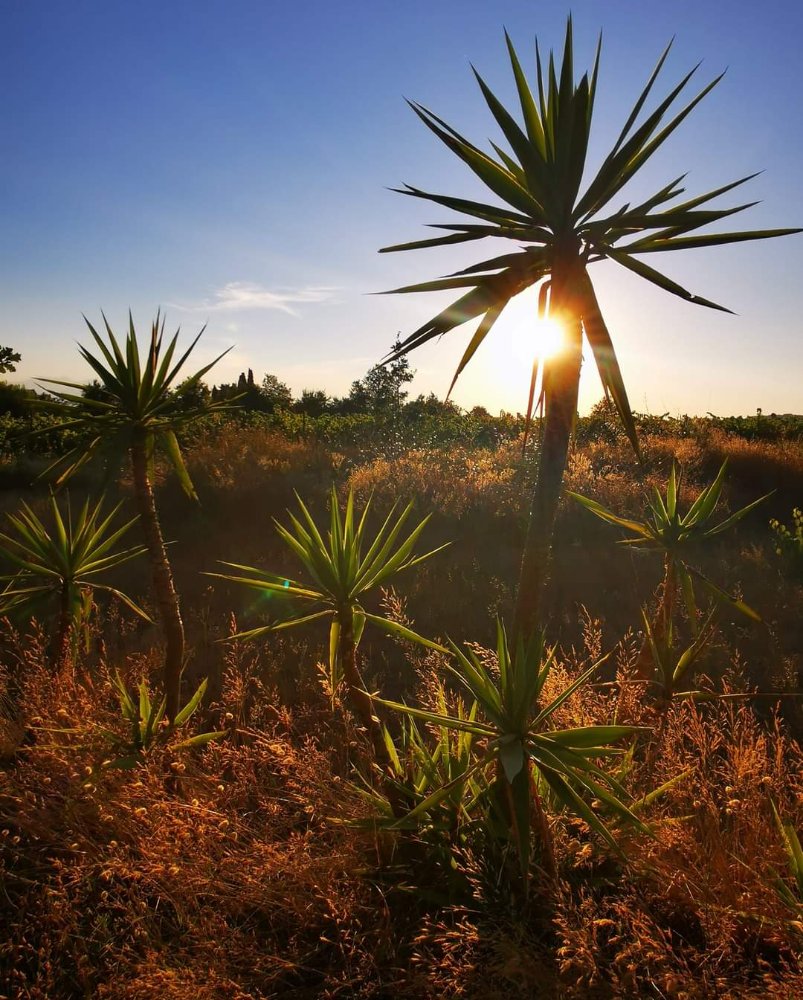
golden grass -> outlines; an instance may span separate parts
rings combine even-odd
[[[339,997],[414,998],[651,997],[793,997],[803,995],[803,924],[781,902],[773,880],[787,868],[770,801],[803,833],[803,756],[799,715],[734,701],[700,706],[674,704],[663,719],[644,703],[638,688],[585,688],[561,707],[560,725],[581,725],[608,719],[614,711],[655,729],[624,781],[636,799],[679,773],[689,773],[646,811],[654,836],[621,833],[628,861],[616,860],[577,819],[552,816],[561,881],[556,887],[536,881],[526,903],[511,876],[516,864],[502,848],[482,853],[471,836],[452,852],[453,869],[443,869],[416,837],[358,832],[343,822],[365,815],[366,806],[350,787],[355,765],[365,768],[365,740],[342,706],[333,715],[315,674],[324,643],[302,637],[241,649],[209,645],[209,664],[220,670],[217,703],[207,707],[207,723],[234,729],[230,738],[197,751],[159,748],[132,772],[97,767],[110,753],[101,728],[123,732],[109,675],[117,666],[130,681],[157,674],[159,650],[117,611],[102,624],[103,643],[58,679],[47,674],[44,631],[3,632],[0,699],[0,997],[57,1000],[80,997],[186,1000]],[[399,495],[439,514],[432,535],[466,533],[453,556],[399,586],[411,600],[388,594],[388,609],[432,635],[450,613],[463,631],[454,638],[487,640],[489,605],[505,603],[488,578],[510,574],[498,551],[518,545],[530,480],[514,442],[495,452],[452,448],[346,467],[343,457],[255,430],[224,441],[200,443],[189,460],[202,488],[218,490],[205,544],[236,537],[260,560],[263,534],[296,485],[319,504],[333,473],[384,508]],[[574,454],[567,485],[619,510],[640,510],[645,483],[660,483],[674,454],[684,460],[690,492],[728,455],[734,498],[803,482],[800,446],[749,444],[715,433],[704,439],[649,439],[642,478],[623,446],[590,444]],[[762,673],[768,686],[789,683],[800,669],[799,590],[782,578],[762,517],[746,526],[738,547],[716,556],[718,571],[755,589],[772,628],[753,632],[726,621],[709,668],[727,692]],[[609,676],[628,677],[641,641],[619,621],[623,577],[608,556],[613,542],[568,504],[562,514],[557,564],[585,567],[588,611],[575,607],[582,581],[555,578],[556,593],[571,591],[554,623],[562,646],[552,683],[559,685],[613,646]],[[424,704],[433,703],[432,679],[443,663],[385,641],[363,647],[367,677]],[[231,633],[230,610],[212,601],[186,608],[198,658],[201,626],[210,639]],[[166,520],[182,538],[179,503],[166,488]],[[180,585],[199,556],[177,561]]]
[[[391,853],[341,823],[364,809],[349,790],[350,765],[360,759],[364,743],[343,715],[329,719],[325,699],[313,695],[293,713],[272,702],[269,686],[244,675],[232,658],[217,719],[237,719],[237,737],[197,752],[160,749],[133,773],[96,768],[106,752],[97,727],[120,728],[105,667],[90,680],[67,676],[55,683],[31,654],[19,707],[35,740],[7,756],[2,788],[2,915],[10,931],[0,950],[7,997],[167,997],[377,996],[423,997],[641,996],[655,983],[667,996],[795,996],[803,985],[798,963],[803,937],[773,890],[775,871],[784,872],[784,855],[770,812],[770,798],[803,829],[803,751],[779,723],[761,724],[747,706],[678,706],[671,711],[627,783],[636,797],[684,770],[689,775],[648,811],[655,837],[625,836],[628,862],[622,869],[577,820],[553,818],[562,882],[556,891],[541,887],[528,907],[504,886],[504,871],[466,851],[454,855],[472,888],[462,903],[428,904],[417,892],[437,892],[437,873],[400,837]],[[612,695],[589,689],[562,707],[560,724],[585,724],[610,712]],[[564,655],[553,682],[562,685],[599,646],[598,630],[586,620],[587,649]],[[157,665],[153,656],[136,660],[135,673]],[[637,721],[655,722],[636,699]]]

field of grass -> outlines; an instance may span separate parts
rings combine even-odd
[[[59,998],[444,997],[793,997],[803,994],[803,856],[795,854],[795,830],[803,837],[803,650],[803,581],[792,538],[783,543],[769,521],[789,525],[803,495],[803,445],[798,434],[760,433],[710,420],[642,426],[643,466],[611,426],[581,421],[565,486],[628,518],[642,518],[651,487],[665,488],[674,459],[684,471],[677,504],[685,510],[728,460],[721,518],[771,491],[768,499],[694,555],[694,567],[758,612],[758,623],[728,605],[718,611],[688,687],[713,694],[661,703],[635,678],[644,650],[643,606],[651,619],[661,597],[661,556],[617,544],[624,534],[565,497],[559,510],[545,618],[547,643],[557,648],[539,705],[546,704],[606,653],[609,658],[555,710],[556,729],[621,724],[642,728],[607,761],[640,825],[620,821],[601,795],[589,805],[612,832],[616,850],[589,822],[539,786],[544,805],[533,806],[532,857],[524,874],[491,767],[477,771],[478,802],[469,783],[407,823],[419,779],[432,792],[460,752],[458,735],[421,721],[417,731],[430,756],[416,750],[400,714],[376,705],[400,759],[391,782],[342,688],[330,690],[327,624],[316,622],[242,642],[221,642],[234,633],[288,617],[292,602],[202,574],[222,571],[219,560],[259,567],[296,581],[304,571],[275,528],[301,495],[317,522],[328,515],[329,489],[372,505],[367,528],[376,531],[396,500],[413,502],[410,524],[431,513],[419,549],[453,544],[366,597],[365,608],[439,642],[467,643],[495,677],[496,616],[510,621],[538,442],[523,450],[515,425],[483,443],[476,429],[464,439],[356,443],[353,425],[320,433],[280,421],[219,422],[186,439],[186,462],[202,502],[189,502],[165,467],[156,469],[157,498],[185,619],[188,648],[184,700],[208,677],[206,697],[188,722],[130,756],[131,724],[121,716],[118,684],[160,686],[161,634],[116,600],[102,601],[88,628],[75,631],[68,660],[55,673],[49,661],[53,622],[3,620],[0,686],[0,997]],[[356,652],[366,687],[380,697],[452,715],[469,709],[446,654],[369,627]],[[9,513],[24,499],[45,519],[46,487],[25,485],[44,459],[30,455],[6,462],[0,504]],[[114,583],[154,614],[146,562],[134,560],[114,570]],[[101,481],[90,465],[71,487],[73,503]],[[698,625],[684,608],[677,611],[678,642],[689,644]],[[212,729],[226,734],[204,745],[181,747],[182,740]],[[116,490],[133,517],[132,485],[124,474]],[[434,778],[423,764],[441,746]],[[127,754],[129,767],[108,766]]]

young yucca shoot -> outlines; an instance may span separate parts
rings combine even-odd
[[[486,787],[481,774],[467,775],[472,763],[472,734],[439,726],[434,746],[412,718],[407,718],[396,743],[386,725],[381,727],[389,764],[386,781],[377,789],[365,780],[355,790],[373,806],[373,815],[354,825],[370,828],[415,829],[454,836],[462,822],[469,819],[473,806]],[[430,810],[412,815],[413,810],[436,790],[448,784],[450,788],[449,794],[436,802]],[[458,718],[475,718],[476,704],[467,712],[461,702],[458,707]],[[446,710],[445,700],[439,706]],[[409,814],[400,818],[400,811]]]
[[[278,533],[302,564],[310,582],[302,583],[249,566],[224,562],[239,574],[206,574],[244,585],[266,595],[281,595],[303,609],[301,614],[243,632],[232,638],[251,639],[275,631],[318,620],[329,620],[329,668],[332,695],[344,681],[352,704],[361,722],[371,736],[379,758],[387,761],[387,750],[374,717],[371,697],[365,690],[357,663],[356,650],[367,623],[393,636],[445,652],[443,647],[389,618],[366,611],[363,605],[365,597],[387,584],[399,573],[415,566],[447,547],[448,543],[421,554],[416,554],[416,545],[429,519],[425,518],[405,534],[404,530],[412,509],[412,501],[398,514],[398,503],[394,505],[376,535],[370,535],[368,527],[369,499],[359,518],[356,513],[353,493],[349,491],[344,512],[340,507],[336,489],[332,486],[329,526],[319,528],[302,499],[297,496],[300,517],[290,513],[290,527],[275,521]]]
[[[178,713],[172,723],[163,725],[166,708],[166,695],[159,699],[152,699],[146,680],[142,679],[134,691],[130,692],[117,671],[113,680],[118,696],[123,720],[129,724],[130,738],[122,744],[123,754],[105,766],[126,769],[136,766],[144,754],[158,744],[166,742],[178,729],[187,724],[201,703],[207,687],[207,679],[203,680],[193,695]],[[226,731],[213,731],[199,734],[175,744],[175,749],[200,746],[226,735]],[[119,740],[113,733],[108,734],[119,746]]]
[[[70,629],[81,621],[85,621],[91,610],[93,592],[100,591],[114,595],[139,616],[150,622],[148,615],[124,592],[97,579],[108,571],[144,553],[146,549],[142,544],[121,550],[117,544],[137,521],[136,517],[118,527],[113,523],[122,505],[118,503],[107,515],[103,511],[103,498],[93,505],[87,500],[74,518],[68,496],[63,513],[52,494],[50,498],[51,526],[46,525],[25,502],[16,514],[7,514],[13,533],[0,533],[0,553],[17,571],[0,577],[7,584],[0,594],[0,615],[34,614],[55,604],[59,612],[52,644],[51,665],[56,669],[64,665],[68,657]]]
[[[679,654],[674,649],[673,636],[671,622],[667,635],[656,634],[651,624],[646,610],[642,609],[642,617],[647,641],[654,666],[654,675],[652,683],[658,688],[660,700],[666,708],[673,698],[681,696],[694,698],[703,695],[703,692],[686,690],[681,692],[678,687],[702,654],[712,638],[716,627],[715,618],[716,609],[712,608],[689,646]]]
[[[797,832],[791,823],[783,820],[774,802],[771,802],[772,812],[784,846],[788,861],[788,870],[794,884],[794,890],[780,876],[776,875],[776,891],[779,897],[796,915],[798,920],[803,920],[803,850]]]
[[[552,839],[535,778],[541,779],[561,805],[587,822],[609,845],[618,850],[614,837],[586,799],[602,801],[614,815],[645,829],[623,800],[628,796],[617,780],[596,762],[624,752],[615,745],[643,730],[629,725],[584,726],[567,729],[552,729],[551,717],[572,694],[588,682],[603,661],[594,664],[544,706],[541,696],[554,662],[555,649],[547,650],[542,632],[536,632],[526,645],[520,639],[512,651],[502,621],[497,626],[497,675],[486,666],[472,649],[463,650],[450,642],[457,664],[447,668],[477,703],[477,718],[462,718],[380,699],[382,705],[436,726],[471,733],[478,748],[473,765],[459,777],[460,782],[493,764],[495,773],[494,784],[506,800],[510,837],[515,841],[525,882],[529,874],[531,843],[530,816],[536,815],[543,867],[551,877],[556,873]],[[408,814],[407,821],[430,809],[451,793],[454,782],[445,783]]]

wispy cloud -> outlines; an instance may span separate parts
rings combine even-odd
[[[174,308],[195,312],[230,312],[252,310],[274,310],[297,316],[299,311],[294,307],[301,304],[311,304],[331,301],[338,288],[322,286],[310,286],[302,288],[283,288],[272,290],[254,283],[242,282],[230,282],[214,292],[213,297],[194,304],[173,304]]]

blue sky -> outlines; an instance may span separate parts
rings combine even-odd
[[[514,98],[502,32],[506,26],[526,63],[536,34],[544,48],[561,46],[568,4],[472,0],[300,2],[27,2],[0,0],[0,75],[3,127],[0,133],[0,342],[23,352],[17,377],[85,378],[75,343],[86,340],[81,313],[122,327],[129,305],[144,333],[158,305],[188,336],[209,322],[196,354],[199,365],[234,343],[216,378],[230,381],[244,367],[277,374],[297,392],[306,387],[342,393],[386,352],[397,332],[409,333],[449,301],[437,295],[373,296],[369,293],[453,271],[477,258],[477,247],[378,256],[383,245],[426,237],[425,223],[455,221],[449,213],[386,190],[403,182],[456,195],[478,197],[482,186],[415,118],[402,98],[418,99],[479,144],[498,135],[469,69],[472,61],[503,98]],[[659,186],[688,169],[687,191],[700,192],[763,169],[735,201],[762,200],[739,218],[735,229],[803,225],[803,111],[799,96],[799,40],[803,35],[803,7],[787,1],[576,2],[572,4],[578,67],[590,63],[598,30],[603,29],[603,54],[590,164],[614,138],[667,40],[676,35],[661,95],[701,58],[700,85],[727,67],[727,76],[650,163],[643,188]],[[738,312],[731,317],[686,304],[607,263],[592,271],[635,409],[674,413],[803,411],[803,341],[799,326],[803,264],[803,235],[769,242],[669,255],[661,262],[672,278]],[[514,411],[525,407],[527,375],[514,343],[535,309],[526,293],[502,318],[457,385],[455,401]],[[414,391],[444,394],[471,330],[467,325],[413,355]],[[602,395],[592,363],[585,365],[581,409]]]

